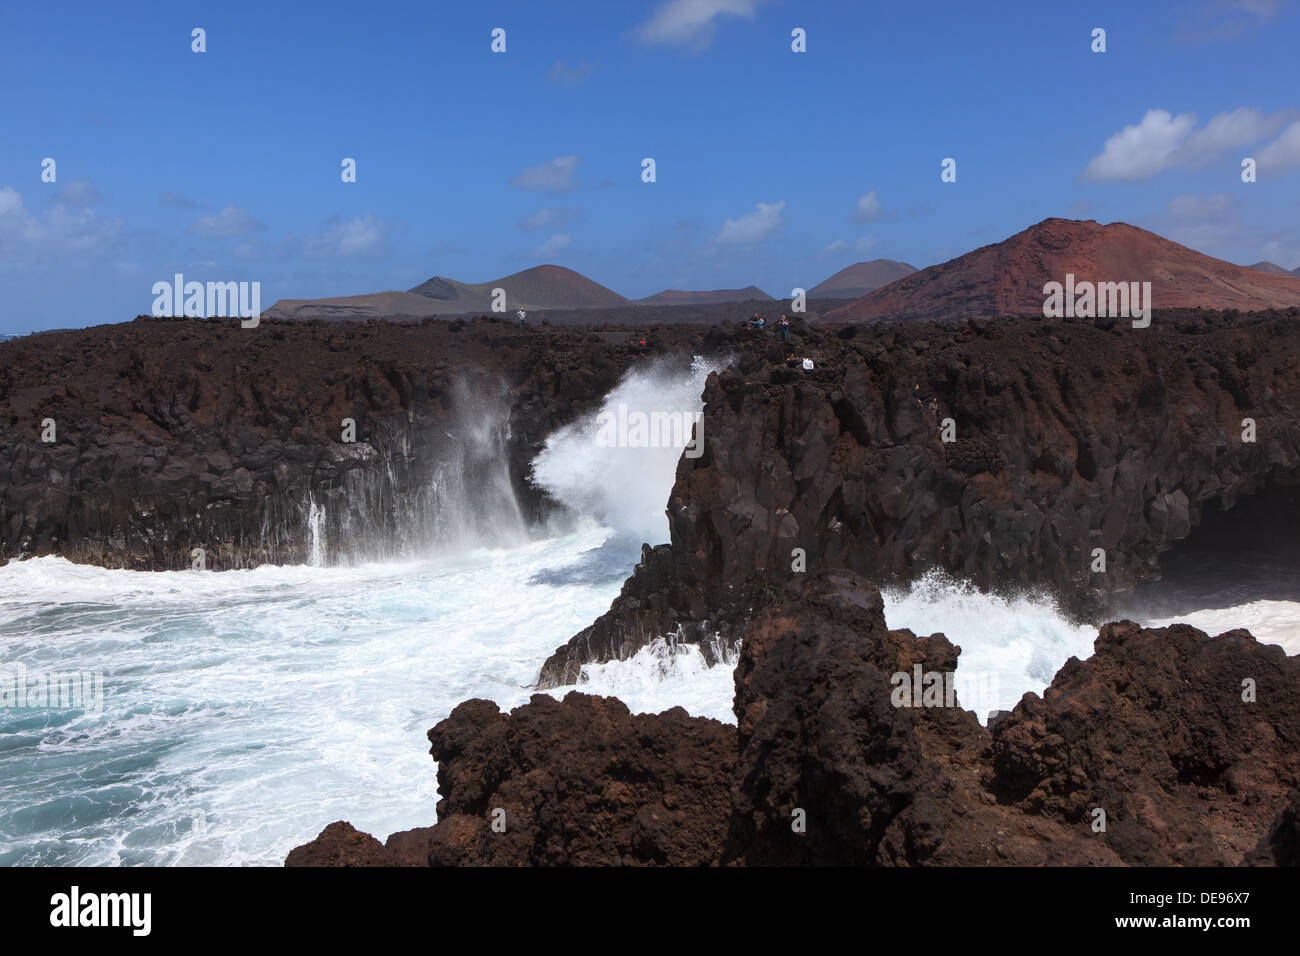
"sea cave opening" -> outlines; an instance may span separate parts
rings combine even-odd
[[[1272,484],[1255,494],[1239,499],[1233,507],[1225,509],[1217,498],[1203,506],[1201,520],[1188,536],[1160,557],[1161,579],[1140,583],[1135,593],[1135,610],[1140,618],[1172,618],[1200,611],[1237,607],[1260,601],[1300,602],[1300,484],[1288,487]]]

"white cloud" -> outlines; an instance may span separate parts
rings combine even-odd
[[[1135,180],[1148,179],[1173,168],[1202,166],[1231,149],[1256,143],[1273,134],[1286,122],[1294,117],[1294,110],[1283,110],[1269,115],[1247,106],[1212,116],[1204,126],[1196,128],[1197,118],[1191,113],[1175,115],[1163,109],[1149,109],[1138,124],[1126,126],[1107,140],[1101,153],[1090,161],[1083,173],[1084,179],[1103,180]]]
[[[859,197],[852,220],[858,223],[868,223],[873,222],[880,218],[881,210],[881,204],[876,191],[874,190]]]
[[[572,241],[571,235],[564,233],[557,233],[550,237],[530,252],[530,258],[545,258],[570,246]]]
[[[727,17],[753,20],[760,0],[667,0],[656,9],[649,19],[639,26],[636,33],[646,43],[654,45],[668,45],[688,48],[698,52],[711,45],[717,28],[718,21]]]
[[[1300,166],[1300,122],[1294,122],[1284,130],[1278,138],[1259,151],[1256,157],[1259,168],[1266,171],[1284,171]]]
[[[784,224],[782,213],[788,203],[782,200],[775,203],[757,203],[755,212],[736,218],[726,220],[721,228],[713,238],[715,242],[725,244],[751,243],[766,239],[781,229]]]
[[[246,209],[228,205],[219,212],[201,217],[190,226],[190,233],[205,238],[230,238],[246,236],[264,228]]]
[[[575,155],[566,155],[525,169],[510,180],[509,185],[523,189],[559,193],[572,191],[577,185],[573,178],[581,159]]]
[[[581,210],[577,205],[568,207],[542,208],[519,222],[519,226],[526,231],[555,227],[580,218]]]
[[[1230,112],[1217,114],[1202,128],[1192,133],[1181,152],[1190,163],[1201,162],[1212,158],[1233,147],[1254,143],[1274,134],[1286,120],[1290,111],[1282,111],[1269,115],[1252,108],[1242,107]]]
[[[317,260],[358,260],[382,258],[388,254],[388,238],[393,229],[392,225],[367,212],[364,216],[346,219],[336,216],[329,220],[325,229],[290,243],[290,250],[303,258]]]
[[[84,255],[97,255],[109,252],[118,245],[124,224],[117,218],[102,219],[88,206],[75,206],[56,200],[44,210],[39,218],[27,211],[21,195],[12,186],[0,187],[0,255],[12,261],[25,261],[54,253],[76,253]]]
[[[1139,124],[1126,126],[1107,140],[1101,153],[1090,161],[1083,174],[1085,179],[1128,180],[1149,178],[1171,167],[1176,152],[1197,122],[1193,114],[1183,114],[1175,117],[1165,110],[1154,109],[1147,112]]]
[[[848,244],[842,239],[836,239],[823,248],[822,254],[825,255],[834,253],[844,248]]]

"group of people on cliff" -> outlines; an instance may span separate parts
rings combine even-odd
[[[787,357],[787,366],[791,368],[801,368],[805,370],[813,370],[815,366],[813,360],[805,354],[800,360],[792,351]],[[788,315],[782,314],[776,324],[777,333],[782,343],[788,343],[791,325]],[[764,332],[767,324],[766,318],[755,312],[747,323],[751,330],[758,333]]]
[[[787,315],[782,314],[776,325],[777,331],[780,338],[783,343],[788,341],[791,324]],[[750,328],[757,332],[763,332],[767,323],[766,318],[755,312],[748,322]]]

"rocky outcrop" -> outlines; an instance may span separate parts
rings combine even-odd
[[[923,637],[886,627],[879,593],[855,575],[829,572],[789,585],[775,606],[761,614],[745,636],[735,675],[739,752],[731,786],[732,815],[725,860],[754,865],[1113,865],[1121,861],[1084,828],[999,804],[987,783],[989,734],[956,697],[909,695],[896,675],[950,675],[956,670],[960,651],[942,633]]]
[[[960,649],[941,633],[921,637],[885,626],[880,595],[863,579],[846,572],[820,572],[786,584],[746,631],[735,674],[737,727],[673,711],[633,717],[621,702],[571,693],[561,702],[541,695],[506,716],[488,701],[468,701],[430,732],[440,785],[436,827],[367,843],[343,824],[334,824],[290,860],[371,864],[413,845],[433,864],[902,865],[1289,865],[1295,861],[1295,798],[1300,766],[1300,661],[1237,630],[1213,638],[1185,625],[1150,630],[1122,621],[1101,629],[1092,658],[1067,662],[1041,698],[1031,693],[989,730],[953,694],[913,692],[901,679],[921,673],[932,689],[959,668]]]
[[[1300,662],[1275,645],[1261,645],[1245,630],[1230,631],[1212,639],[1186,624],[1151,630],[1126,621],[1103,626],[1090,659],[1067,661],[1041,699],[1031,693],[993,729],[991,790],[1002,802],[1073,825],[1104,819],[1106,828],[1097,837],[1127,863],[1138,865],[1233,865],[1252,849],[1300,778]]]
[[[432,865],[707,865],[717,862],[727,824],[727,778],[734,760],[734,730],[716,721],[691,718],[679,707],[657,715],[632,715],[621,701],[571,692],[562,702],[541,694],[506,716],[489,701],[467,700],[428,733],[438,767],[438,824],[429,833],[427,860]]]
[[[1267,493],[1295,514],[1300,509],[1300,310],[1244,317],[1195,311],[1158,313],[1147,330],[1106,321],[1022,319],[937,324],[849,326],[800,346],[816,357],[813,372],[787,368],[778,345],[741,352],[731,370],[710,378],[705,390],[705,452],[697,459],[682,458],[668,508],[671,545],[648,550],[609,612],[550,657],[539,674],[543,686],[573,681],[587,662],[626,657],[655,636],[674,632],[692,641],[735,641],[772,592],[804,568],[852,570],[879,584],[910,580],[932,567],[942,568],[985,589],[1026,586],[1048,592],[1079,617],[1102,617],[1126,606],[1139,582],[1158,577],[1160,555],[1193,532],[1208,509],[1229,510],[1245,497]]]
[[[518,501],[526,522],[545,515],[550,502],[525,478],[547,435],[597,403],[631,365],[659,353],[689,356],[704,334],[696,328],[646,328],[636,337],[518,326],[489,319],[418,324],[263,321],[256,329],[223,320],[141,318],[129,323],[23,337],[0,344],[0,561],[47,553],[104,566],[151,570],[189,568],[193,549],[204,548],[211,569],[308,561],[313,518],[326,560],[349,550],[394,549],[441,532],[432,480],[469,489],[481,509],[463,520],[486,520]],[[355,423],[355,442],[344,441],[345,419]]]

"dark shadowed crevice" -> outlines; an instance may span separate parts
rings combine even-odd
[[[1225,510],[1217,499],[1203,507],[1202,520],[1192,534],[1160,557],[1161,579],[1138,584],[1134,611],[1143,617],[1160,618],[1174,617],[1200,610],[1221,609],[1264,600],[1300,602],[1300,486],[1285,487],[1273,485],[1258,493],[1240,500],[1231,508]]]

